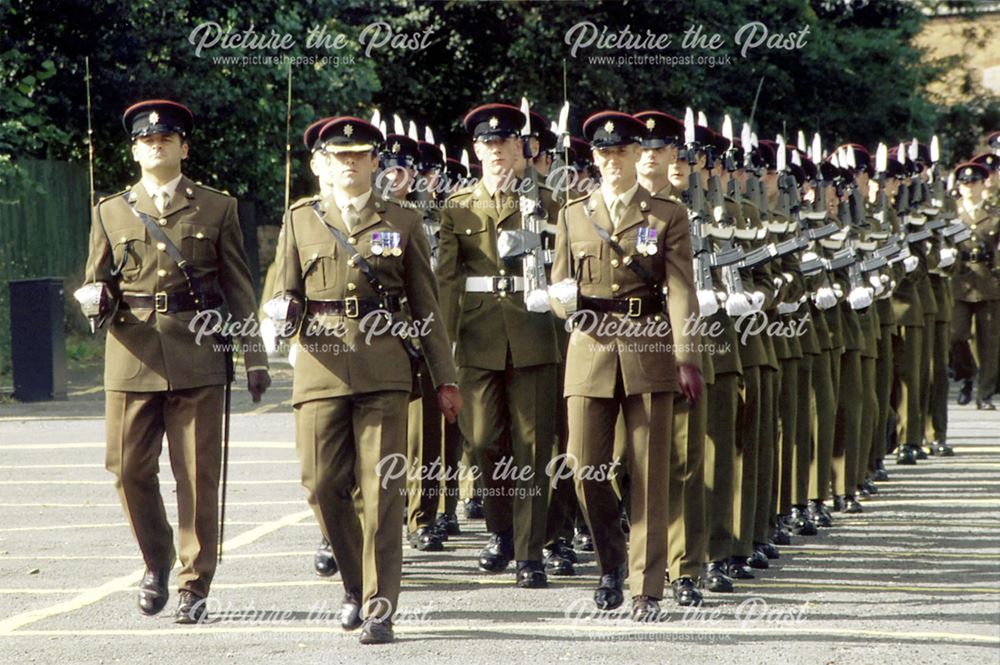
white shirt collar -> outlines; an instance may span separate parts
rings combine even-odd
[[[162,191],[166,193],[169,199],[173,199],[177,187],[182,177],[181,173],[172,180],[161,186],[156,185],[151,178],[143,177],[141,181],[148,195],[152,198],[158,191]]]
[[[334,201],[342,213],[348,205],[352,205],[359,214],[367,204],[372,194],[371,188],[362,194],[352,198],[348,198],[342,191],[334,189],[333,193]]]
[[[624,205],[623,209],[628,207],[639,188],[639,184],[637,180],[631,188],[619,196],[615,197],[611,192],[609,188],[602,184],[601,192],[609,213],[612,209],[615,199],[621,201]]]

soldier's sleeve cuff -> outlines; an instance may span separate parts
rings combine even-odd
[[[266,366],[258,365],[257,366],[253,366],[249,367],[246,369],[247,373],[254,371],[268,371],[270,367]]]

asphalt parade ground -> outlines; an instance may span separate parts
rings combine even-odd
[[[239,385],[234,410],[224,557],[212,588],[212,624],[176,626],[170,617],[177,600],[174,575],[168,608],[157,617],[141,617],[134,602],[143,564],[104,466],[102,395],[98,386],[73,386],[68,402],[0,407],[0,663],[324,663],[406,662],[415,663],[578,663],[891,664],[1000,664],[1000,413],[951,406],[949,436],[957,456],[929,459],[909,468],[887,463],[890,478],[857,516],[835,513],[835,526],[812,538],[798,537],[754,580],[739,582],[735,594],[709,594],[699,613],[686,612],[666,599],[667,621],[639,626],[623,615],[598,616],[590,600],[597,578],[592,555],[584,555],[575,578],[551,578],[548,590],[516,589],[512,569],[502,575],[481,574],[474,563],[486,538],[484,522],[461,519],[462,535],[450,538],[443,553],[420,553],[405,544],[403,588],[394,644],[368,648],[336,624],[342,588],[338,577],[323,579],[312,573],[312,557],[320,536],[301,485],[294,447],[288,370],[279,370],[263,405],[252,405]],[[161,487],[171,519],[177,515],[166,445],[161,460]]]

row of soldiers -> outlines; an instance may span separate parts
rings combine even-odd
[[[526,152],[515,149],[492,188],[489,175],[465,184],[468,162],[442,159],[447,151],[400,129],[386,136],[380,166],[390,177],[389,197],[422,212],[442,293],[442,310],[456,353],[466,406],[460,428],[444,426],[428,399],[411,402],[409,461],[418,472],[410,480],[409,541],[418,550],[435,551],[458,532],[456,470],[463,438],[485,474],[487,527],[492,536],[480,556],[480,569],[497,573],[516,561],[518,586],[544,587],[547,575],[573,575],[577,548],[593,550],[593,540],[612,542],[612,561],[624,561],[618,533],[591,534],[570,480],[551,477],[571,441],[567,400],[542,401],[556,355],[542,345],[550,337],[534,315],[550,309],[519,277],[534,246],[542,260],[558,255],[560,199],[592,207],[596,227],[615,234],[592,246],[565,247],[569,265],[554,267],[549,276],[592,286],[628,317],[642,318],[642,300],[626,296],[613,276],[602,285],[598,258],[605,254],[612,270],[658,252],[656,229],[647,230],[636,215],[637,236],[631,240],[587,189],[608,198],[583,154],[639,143],[634,186],[687,209],[699,314],[714,340],[701,349],[702,371],[708,370],[708,398],[692,405],[679,395],[673,403],[673,442],[668,502],[654,502],[660,523],[669,526],[668,574],[675,600],[683,606],[702,602],[698,586],[720,592],[733,591],[732,578],[747,579],[779,554],[775,545],[832,524],[831,510],[855,513],[887,475],[881,459],[895,449],[899,464],[912,464],[927,454],[952,455],[946,436],[949,353],[953,355],[965,403],[977,368],[968,347],[974,315],[982,363],[977,407],[990,409],[996,379],[992,305],[996,281],[985,248],[995,248],[995,215],[981,194],[997,156],[987,154],[956,170],[947,188],[960,197],[972,231],[985,221],[978,238],[968,237],[937,166],[936,148],[914,143],[880,151],[879,164],[863,146],[847,144],[826,156],[817,142],[807,151],[747,135],[734,141],[731,126],[720,134],[661,112],[597,115],[589,121],[591,144],[564,142],[541,115],[494,103],[474,110],[464,119],[481,160],[495,157],[486,147],[523,134]],[[634,511],[649,512],[630,492],[629,434],[623,403],[614,411],[614,497],[603,484],[594,488],[597,529],[629,531]],[[565,376],[565,396],[589,379],[568,369],[568,328],[557,322],[558,373]],[[496,482],[489,474],[504,458],[527,462],[535,472],[522,483]],[[515,183],[534,178],[538,191],[529,206],[504,192],[503,178]],[[613,371],[589,382],[602,399],[616,399]],[[952,334],[950,276],[958,265],[959,317]],[[325,540],[314,561],[320,575],[337,572]],[[602,563],[602,587],[621,587],[621,571]],[[539,451],[539,441],[550,441],[551,413],[557,413],[553,448]],[[540,230],[527,232],[525,218],[536,214],[545,221]],[[587,431],[608,426],[606,415],[584,425]],[[648,590],[663,591],[640,581],[632,590]],[[492,284],[469,275],[496,274]],[[496,304],[492,313],[478,312],[487,301]],[[443,192],[436,207],[426,192]],[[547,514],[536,498],[549,494]],[[306,146],[321,148],[309,130]]]
[[[410,479],[408,532],[416,549],[435,549],[457,529],[455,479],[463,444],[476,470],[490,540],[479,555],[480,569],[499,573],[515,562],[515,582],[525,588],[546,587],[548,575],[573,574],[574,542],[596,553],[600,579],[593,598],[600,610],[622,605],[627,576],[634,620],[658,618],[667,578],[677,603],[698,604],[702,587],[722,593],[779,554],[775,545],[832,523],[830,509],[854,512],[885,471],[880,460],[895,446],[898,463],[915,463],[926,440],[935,454],[946,455],[947,315],[976,322],[979,364],[978,406],[988,409],[996,381],[996,212],[982,197],[989,166],[962,164],[955,173],[961,206],[948,197],[930,151],[917,143],[875,155],[851,143],[829,155],[733,134],[659,112],[599,112],[586,120],[575,166],[593,184],[546,183],[539,173],[568,173],[568,136],[546,137],[544,120],[524,108],[488,103],[464,118],[483,175],[444,197],[434,182],[469,174],[411,138],[346,115],[322,119],[304,133],[319,192],[291,205],[285,216],[264,309],[281,336],[293,337],[296,442],[305,488],[325,539],[316,570],[339,569],[345,592],[341,623],[367,643],[390,642],[400,586],[405,480],[384,472],[386,461],[403,456],[419,470]],[[140,612],[161,612],[176,554],[156,480],[156,461],[165,432],[178,485],[180,622],[202,621],[217,554],[222,389],[231,379],[223,354],[194,335],[196,318],[224,302],[236,319],[253,318],[254,303],[232,198],[192,182],[181,174],[194,115],[175,101],[153,100],[130,107],[122,118],[143,176],[140,182],[96,205],[86,286],[77,294],[88,316],[108,326],[106,374],[109,467],[148,568],[138,591]],[[238,339],[255,401],[268,388],[267,355],[255,330]],[[968,381],[976,367],[955,333],[955,375]]]

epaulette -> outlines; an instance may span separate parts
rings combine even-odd
[[[204,189],[223,196],[230,197],[232,196],[226,191],[216,189],[212,187],[206,185],[200,182],[195,183],[199,188]]]
[[[541,182],[537,182],[537,186],[540,190],[544,190],[550,192],[548,193],[553,193],[554,191],[555,190],[551,187]]]
[[[572,205],[586,201],[590,198],[590,194],[586,194],[575,198],[571,198],[565,205],[568,206]]]
[[[461,196],[469,196],[474,192],[475,188],[474,186],[467,186],[456,191],[447,196],[445,200],[450,201],[457,198]]]
[[[123,195],[129,191],[129,189],[126,189],[119,192],[109,195],[102,197],[97,201],[97,205],[100,205],[112,199]]]
[[[320,196],[315,196],[304,197],[297,200],[290,205],[289,211],[311,204],[316,201],[320,200]]]

